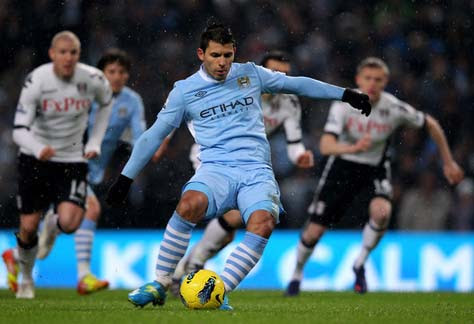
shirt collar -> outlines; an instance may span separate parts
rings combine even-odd
[[[226,79],[221,81],[219,81],[213,78],[209,75],[205,69],[203,64],[202,63],[198,72],[199,74],[205,81],[213,83],[221,83],[226,81],[232,73],[234,69],[234,64],[231,64],[231,67]]]

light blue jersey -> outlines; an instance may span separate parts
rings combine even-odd
[[[126,176],[133,179],[149,160],[166,135],[185,121],[200,147],[200,160],[204,163],[221,163],[249,168],[266,166],[270,168],[270,147],[266,138],[261,105],[261,93],[289,93],[319,99],[333,99],[340,100],[344,92],[343,88],[305,77],[291,77],[279,72],[275,72],[252,63],[239,64],[234,62],[225,81],[217,81],[211,78],[202,68],[197,72],[184,80],[176,82],[163,108],[158,115],[156,122],[142,137],[122,173]]]
[[[184,191],[195,190],[203,192],[208,198],[208,207],[206,217],[213,217],[231,209],[239,208],[245,222],[255,210],[267,210],[278,220],[280,207],[279,190],[271,168],[269,143],[266,138],[261,103],[261,93],[289,93],[318,99],[341,99],[345,89],[305,77],[289,77],[282,73],[272,71],[252,63],[233,63],[228,75],[224,81],[217,81],[209,76],[202,66],[199,71],[184,80],[176,82],[153,126],[140,137],[122,174],[133,179],[149,160],[166,136],[185,121],[200,148],[201,166],[193,177],[185,186]]]
[[[106,167],[116,148],[118,142],[126,130],[130,129],[132,146],[144,132],[146,126],[144,116],[144,108],[142,99],[140,95],[128,87],[124,87],[121,92],[116,95],[111,113],[107,130],[101,145],[101,155],[96,159],[89,160],[89,172],[88,179],[90,183],[95,184],[102,182]],[[95,122],[95,117],[97,109],[97,105],[93,103],[89,119],[89,130]]]

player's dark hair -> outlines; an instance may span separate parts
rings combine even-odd
[[[263,56],[263,57],[260,63],[260,65],[266,67],[267,62],[270,60],[275,60],[281,62],[290,63],[291,61],[289,56],[286,52],[279,50],[273,50],[268,52]]]
[[[119,49],[113,48],[108,50],[107,50],[99,60],[97,64],[98,68],[103,71],[108,64],[117,63],[122,66],[129,72],[130,72],[131,66],[131,60],[130,58],[125,51]]]
[[[382,59],[375,57],[368,57],[361,61],[357,67],[357,73],[358,73],[364,68],[379,68],[383,70],[387,75],[387,77],[390,73],[389,69],[387,65]]]
[[[212,41],[223,45],[231,43],[235,46],[235,41],[234,37],[230,28],[225,26],[225,25],[213,17],[208,19],[205,30],[201,33],[200,47],[204,52],[209,45],[209,42]]]

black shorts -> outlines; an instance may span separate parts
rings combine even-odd
[[[20,153],[18,160],[18,187],[17,206],[21,214],[28,214],[47,209],[52,203],[56,207],[60,202],[69,201],[83,208],[85,204],[87,185],[86,175],[88,170],[87,163],[80,162],[76,163],[66,163],[46,161],[40,161],[34,157]]]
[[[377,167],[359,163],[352,162],[331,156],[327,160],[316,190],[314,199],[308,209],[310,216],[310,221],[321,225],[328,226],[337,223],[351,206],[355,197],[359,195],[363,195],[362,199],[367,202],[376,197],[381,197],[391,200],[392,196],[392,190],[389,161],[387,161],[381,166]]]

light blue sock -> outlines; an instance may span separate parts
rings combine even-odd
[[[177,265],[180,260],[184,255],[187,249],[191,235],[191,233],[196,224],[194,224],[184,219],[175,211],[169,221],[165,231],[163,239],[160,245],[160,248],[156,264],[156,280],[164,286],[167,287],[171,283],[171,279]]]
[[[77,260],[78,272],[78,276],[79,280],[86,275],[90,273],[90,265],[92,245],[95,231],[96,227],[96,222],[86,218],[84,218],[79,228],[75,233],[74,237]]]
[[[260,236],[250,232],[246,232],[243,240],[229,256],[226,262],[224,270],[221,276],[225,285],[226,293],[234,290],[260,259],[268,240]]]

